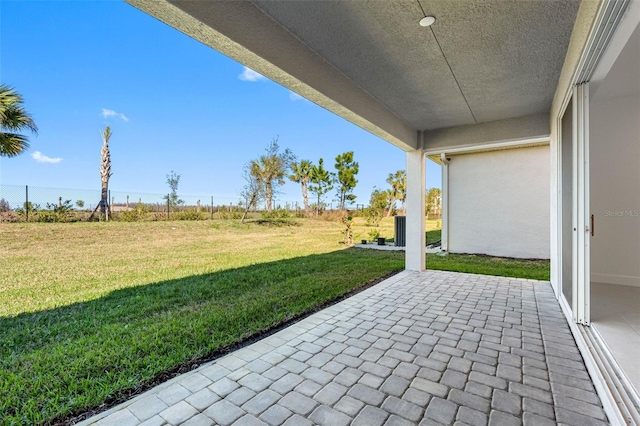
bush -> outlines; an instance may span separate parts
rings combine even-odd
[[[350,216],[345,217],[343,216],[341,220],[341,221],[345,226],[344,230],[342,232],[344,236],[344,244],[348,246],[352,246],[353,244],[353,218],[354,217]]]
[[[265,211],[261,212],[261,215],[263,219],[286,219],[291,217],[291,215],[288,210],[280,208],[276,208],[271,211]]]
[[[207,216],[204,212],[199,212],[196,210],[187,210],[183,211],[170,212],[170,220],[207,220]]]
[[[243,212],[238,210],[233,210],[229,211],[229,210],[220,209],[218,212],[220,219],[241,219],[243,215]]]
[[[364,216],[366,220],[366,226],[371,226],[375,227],[379,226],[383,216],[383,211],[378,210],[371,207],[364,208]]]
[[[132,222],[143,221],[152,210],[152,206],[148,206],[143,204],[137,204],[132,210],[119,212],[117,216],[113,216],[117,220],[127,222]]]
[[[4,222],[6,223],[10,223],[23,222],[24,220],[24,216],[19,214],[19,213],[11,211],[8,211],[4,212],[0,212],[0,223]]]
[[[29,214],[29,222],[48,223],[66,223],[81,221],[80,217],[68,211],[42,210],[37,211]]]
[[[65,200],[64,203],[57,204],[53,203],[46,203],[47,210],[40,210],[38,206],[30,206],[29,219],[30,222],[53,223],[75,222],[79,220],[79,218],[73,214],[71,200]],[[24,215],[24,210],[20,209],[19,214]]]

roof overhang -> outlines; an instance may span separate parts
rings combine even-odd
[[[244,1],[126,0],[136,7],[406,151],[497,142],[512,139],[541,137],[549,134],[549,111],[580,2],[548,0],[532,2],[516,2],[500,0],[427,2],[422,0],[370,1]],[[436,23],[427,29],[417,23],[426,14],[436,15]]]

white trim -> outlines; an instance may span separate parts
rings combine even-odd
[[[562,267],[558,268],[559,284],[558,300],[592,379],[610,422],[615,425],[627,425],[620,401],[625,399],[625,395],[621,394],[616,386],[616,378],[612,376],[611,367],[607,367],[599,357],[603,351],[603,342],[593,338],[594,334],[589,333],[589,327],[576,324],[576,319],[561,291]],[[597,11],[595,22],[590,30],[587,40],[570,81],[557,117],[557,138],[561,140],[561,120],[567,104],[571,98],[576,99],[577,91],[576,84],[589,81],[592,76],[605,49],[622,16],[628,0],[604,0]],[[582,154],[582,167],[588,169],[588,88],[586,110],[587,120],[581,124],[587,131],[582,140],[586,142],[585,150]],[[558,246],[556,261],[562,266],[562,229],[560,224],[558,228]],[[558,200],[561,200],[562,158],[559,154],[558,169]],[[588,323],[589,309],[586,293],[582,299],[584,315],[582,319]],[[576,245],[572,253],[575,262],[578,250],[585,249],[586,232],[580,232],[583,241],[582,246]],[[581,265],[584,279],[588,285],[590,278],[589,269],[590,265]],[[576,204],[572,206],[573,225],[577,227],[579,218]],[[588,218],[589,208],[588,203],[580,218],[582,225]],[[574,101],[574,130],[576,130],[577,106]],[[562,218],[562,204],[559,202],[556,217]],[[577,285],[576,277],[578,269],[576,264],[573,268],[574,286]],[[589,191],[588,182],[582,182],[582,190]],[[574,287],[572,305],[576,306],[577,301]],[[573,240],[576,243],[578,233],[574,231]],[[576,154],[574,150],[574,166],[577,166]],[[574,131],[573,141],[577,142],[577,136]],[[577,182],[575,178],[573,185],[575,191]],[[558,149],[561,154],[561,144],[558,144]]]
[[[593,30],[589,36],[586,48],[576,69],[575,83],[581,83],[590,81],[601,58],[605,50],[606,50],[615,30],[622,19],[626,10],[630,0],[604,0],[598,14]]]
[[[446,148],[444,147],[432,150],[425,151],[425,155],[430,157],[435,156],[439,156],[444,153],[449,154],[454,154],[467,153],[498,150],[543,145],[548,145],[550,142],[550,136],[545,136],[530,138],[517,139],[505,141],[498,141],[493,143],[474,145],[452,148]],[[432,158],[433,161],[437,162],[436,160]]]
[[[565,226],[563,215],[563,190],[564,184],[563,165],[563,157],[562,150],[563,144],[568,142],[563,141],[562,132],[563,127],[562,120],[572,99],[573,91],[569,90],[565,96],[562,103],[556,120],[557,138],[556,148],[557,152],[557,162],[556,166],[557,176],[557,202],[556,209],[557,231],[557,248],[556,253],[557,259],[556,277],[555,284],[552,276],[552,287],[556,294],[556,299],[564,298],[563,290],[563,226]],[[571,318],[570,313],[566,318]]]
[[[573,335],[588,372],[599,396],[603,405],[604,410],[610,423],[615,426],[626,426],[627,424],[624,419],[613,394],[609,388],[608,383],[608,379],[604,376],[602,371],[593,354],[592,349],[579,328],[584,326],[579,325],[573,321],[571,321],[572,313],[567,301],[562,295],[558,299],[561,309],[564,314],[572,334]]]
[[[441,195],[441,222],[442,226],[441,233],[441,251],[448,251],[449,223],[449,178],[448,161],[445,153],[442,153],[440,159],[442,171],[441,184],[442,188]]]
[[[611,379],[608,374],[604,375],[606,371],[596,359],[592,351],[596,350],[591,343],[587,341],[580,328],[585,327],[574,322],[568,321],[572,333],[574,337],[579,350],[583,357],[583,360],[602,403],[605,412],[611,425],[618,426],[628,426],[624,418],[614,395],[609,386]]]
[[[598,343],[599,348],[608,360],[610,365],[612,365],[615,372],[622,386],[627,388],[625,390],[626,395],[621,395],[627,402],[629,407],[636,406],[640,406],[640,396],[624,371],[617,362],[605,340],[597,329],[597,324],[593,324],[589,328]],[[636,424],[640,425],[640,413],[635,412],[628,413],[636,418]]]
[[[574,155],[574,164],[576,168],[573,173],[577,192],[574,197],[574,202],[577,202],[576,217],[576,224],[577,262],[574,266],[577,270],[576,276],[577,280],[573,285],[577,293],[574,299],[575,318],[579,324],[589,325],[590,319],[590,308],[589,304],[590,296],[590,225],[589,186],[589,114],[589,83],[581,83],[574,88],[576,107],[576,122],[574,128],[578,131],[574,138],[577,151]]]
[[[597,91],[600,85],[612,67],[621,52],[638,25],[640,25],[640,0],[631,1],[619,24],[617,25],[606,49],[602,54],[600,59],[596,66],[590,81],[590,96],[593,97]]]
[[[578,167],[579,160],[578,151],[578,102],[577,85],[572,87],[572,187],[572,260],[572,298],[571,303],[572,319],[573,323],[578,321],[577,313],[576,311],[578,304],[579,260],[584,248],[580,249],[580,239],[578,238],[579,220],[579,208],[580,196],[579,198]]]

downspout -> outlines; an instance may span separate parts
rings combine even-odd
[[[449,214],[448,200],[449,196],[448,173],[448,166],[449,161],[446,156],[446,153],[441,153],[442,175],[442,191],[441,195],[442,211],[442,219],[441,242],[441,249],[444,253],[448,251],[449,223]]]

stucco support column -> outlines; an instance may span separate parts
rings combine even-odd
[[[419,149],[406,152],[406,175],[407,179],[406,194],[406,247],[405,266],[406,270],[417,271],[425,271],[425,232],[426,228],[425,219],[425,191],[426,187],[425,180],[425,157],[423,149]]]
[[[449,161],[447,158],[445,153],[441,153],[441,168],[442,174],[441,183],[442,187],[441,192],[441,251],[448,251],[449,219],[449,205],[448,201],[449,197],[449,188],[448,181],[449,173],[448,169]]]

